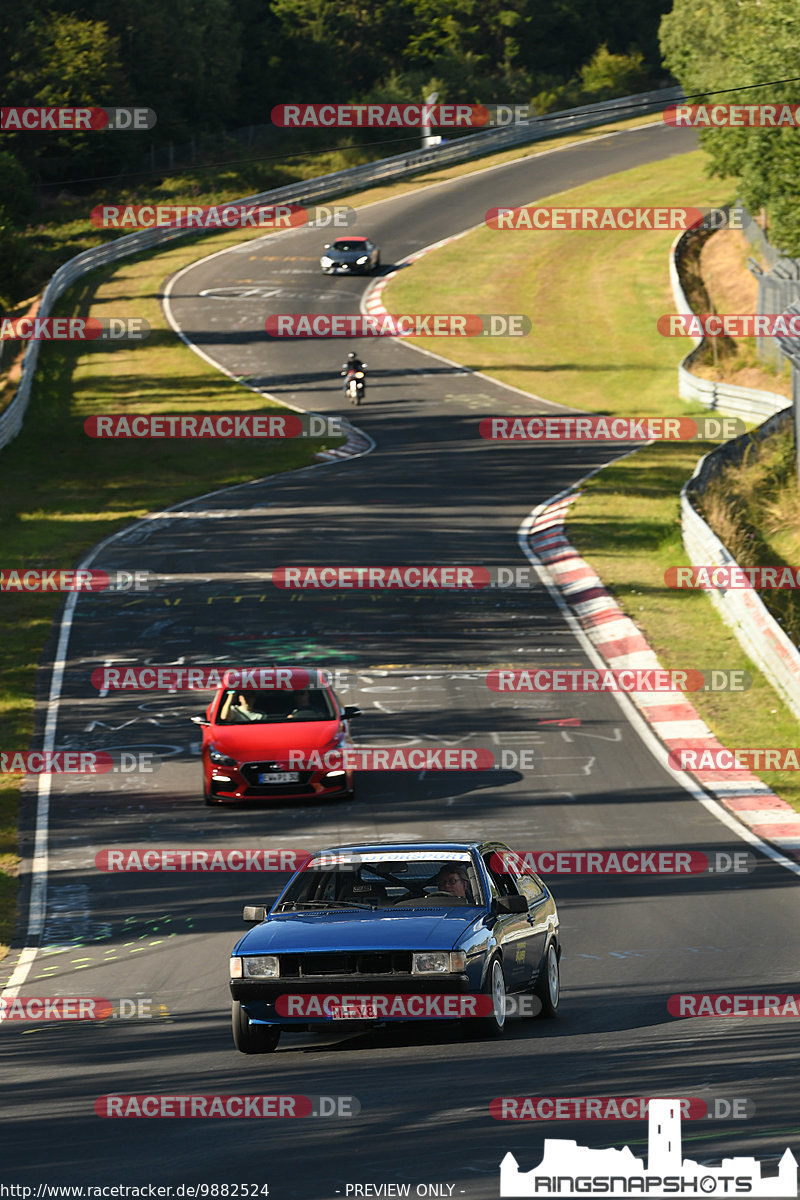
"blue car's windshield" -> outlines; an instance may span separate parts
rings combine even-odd
[[[481,884],[472,862],[466,856],[459,860],[430,856],[380,860],[377,855],[364,856],[344,855],[341,861],[314,860],[293,880],[276,911],[323,911],[338,908],[415,908],[484,906],[485,901]]]

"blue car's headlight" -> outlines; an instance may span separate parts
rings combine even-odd
[[[236,759],[222,753],[213,743],[209,743],[209,757],[211,762],[217,765],[228,766],[237,766]]]
[[[320,260],[322,268],[326,268],[332,265],[333,260],[326,256],[322,256]]]
[[[360,257],[356,261],[356,265],[363,265],[369,261],[369,255],[365,255]]]
[[[414,952],[412,956],[412,974],[435,974],[460,973],[466,970],[467,956],[465,951],[428,951],[424,952]]]
[[[278,956],[246,956],[242,957],[243,969],[244,978],[276,978],[280,977],[279,961]]]

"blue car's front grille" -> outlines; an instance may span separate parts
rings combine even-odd
[[[325,976],[374,975],[412,974],[412,951],[374,952],[334,952],[279,955],[281,978],[315,978]]]

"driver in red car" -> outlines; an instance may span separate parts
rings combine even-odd
[[[236,703],[231,704],[222,718],[243,723],[264,720],[265,714],[253,706],[257,703],[257,694],[241,692],[237,696]]]

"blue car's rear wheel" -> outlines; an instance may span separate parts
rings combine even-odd
[[[280,1027],[260,1024],[250,1024],[249,1019],[240,1001],[232,1001],[232,1030],[234,1043],[238,1051],[247,1054],[267,1053],[276,1049],[280,1036]]]

